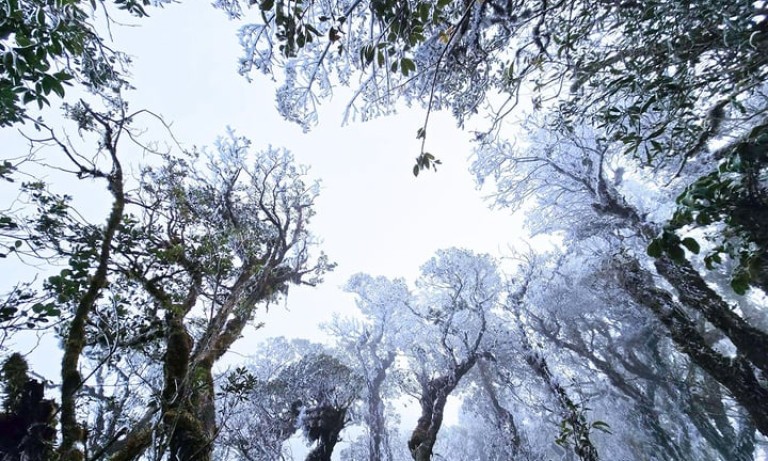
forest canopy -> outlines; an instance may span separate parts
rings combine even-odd
[[[238,25],[242,58],[232,65],[248,80],[266,74],[280,83],[275,97],[280,115],[306,129],[322,129],[317,107],[340,87],[350,88],[344,119],[365,121],[415,105],[426,115],[422,124],[399,136],[417,136],[415,177],[459,158],[452,152],[430,152],[437,137],[430,115],[446,109],[474,139],[469,167],[478,184],[489,188],[496,212],[523,215],[531,235],[546,235],[557,243],[544,249],[530,245],[489,254],[461,247],[461,241],[435,252],[412,279],[359,273],[343,287],[355,304],[348,316],[329,317],[322,327],[329,340],[271,338],[235,367],[222,367],[223,359],[244,334],[258,332],[257,313],[287,296],[292,286],[316,286],[334,266],[311,229],[320,185],[284,148],[261,148],[230,129],[209,147],[183,148],[167,121],[148,108],[133,109],[129,56],[108,38],[121,13],[147,22],[160,4],[120,0],[109,2],[9,0],[0,12],[0,127],[21,130],[30,154],[0,160],[0,178],[17,198],[0,209],[0,261],[9,277],[0,304],[3,405],[0,422],[0,456],[10,460],[292,460],[292,447],[305,443],[305,460],[364,459],[371,461],[561,459],[755,460],[765,456],[768,433],[768,234],[768,97],[764,82],[768,66],[768,7],[765,2],[483,0],[217,1],[213,6]],[[57,338],[61,363],[57,377],[40,377],[10,340],[32,332]],[[95,220],[66,183],[100,184],[106,206]],[[13,264],[27,264],[37,271],[31,279],[14,279]],[[458,425],[445,423],[448,402],[460,402]],[[159,126],[166,140],[147,139],[144,124]],[[411,406],[415,422],[405,428],[403,406]],[[63,122],[44,108],[62,103]]]

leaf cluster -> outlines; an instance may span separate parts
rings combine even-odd
[[[108,47],[94,26],[93,13],[97,7],[97,0],[8,0],[0,12],[0,126],[7,126],[24,120],[27,105],[33,103],[40,108],[50,105],[52,94],[63,99],[66,89],[76,79],[90,89],[98,90],[106,87],[117,88],[128,84],[120,75],[125,57]],[[150,4],[150,0],[115,0],[115,6],[139,17],[147,15],[144,7]],[[105,11],[110,5],[103,4]]]

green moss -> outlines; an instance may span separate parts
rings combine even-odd
[[[147,428],[129,437],[124,446],[116,454],[109,458],[109,461],[131,461],[137,458],[145,449],[151,440],[152,430]]]
[[[24,387],[26,383],[29,379],[28,374],[28,364],[21,354],[15,353],[6,359],[2,367],[2,378],[4,382],[4,392],[6,396],[3,403],[4,410],[9,413],[14,413],[18,411],[21,400]]]
[[[166,412],[164,416],[164,421],[171,434],[171,451],[183,460],[192,459],[187,457],[191,454],[194,454],[194,459],[203,459],[209,450],[210,442],[200,420],[191,412],[185,409],[174,409]]]

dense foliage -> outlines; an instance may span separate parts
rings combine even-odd
[[[95,24],[97,8],[103,7],[107,21],[112,21],[107,12],[108,5],[104,2],[72,0],[55,1],[35,0],[7,0],[0,11],[0,105],[0,128],[24,120],[26,113],[25,105],[34,102],[40,108],[50,104],[51,93],[64,98],[65,89],[74,78],[90,90],[115,89],[129,86],[124,75],[128,57],[110,48],[102,38]],[[145,6],[149,5],[149,0],[115,0],[114,5],[139,17],[146,16]]]

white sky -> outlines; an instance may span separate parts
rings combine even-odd
[[[116,45],[134,56],[132,83],[139,89],[128,97],[133,109],[149,108],[173,123],[174,135],[187,146],[209,144],[229,126],[253,140],[255,148],[271,145],[288,147],[300,163],[311,165],[311,176],[322,179],[322,188],[311,229],[323,242],[321,247],[339,267],[326,278],[326,283],[315,289],[292,289],[285,305],[274,308],[262,319],[268,324],[258,335],[315,336],[317,323],[330,319],[330,312],[352,307],[352,300],[337,289],[355,272],[414,279],[420,266],[439,248],[459,246],[496,254],[520,240],[522,223],[503,212],[490,212],[467,169],[471,147],[466,136],[445,113],[434,116],[427,148],[445,162],[437,174],[424,172],[416,179],[410,171],[421,144],[414,138],[426,112],[422,109],[405,110],[397,116],[344,127],[339,126],[345,101],[340,97],[325,106],[319,127],[305,135],[299,127],[283,120],[275,109],[274,83],[265,76],[256,75],[251,84],[237,73],[237,60],[241,52],[236,35],[238,24],[227,20],[224,14],[203,3],[189,2],[151,10],[151,18],[132,21],[140,27],[114,29]],[[236,349],[247,354],[247,341],[242,341]]]

